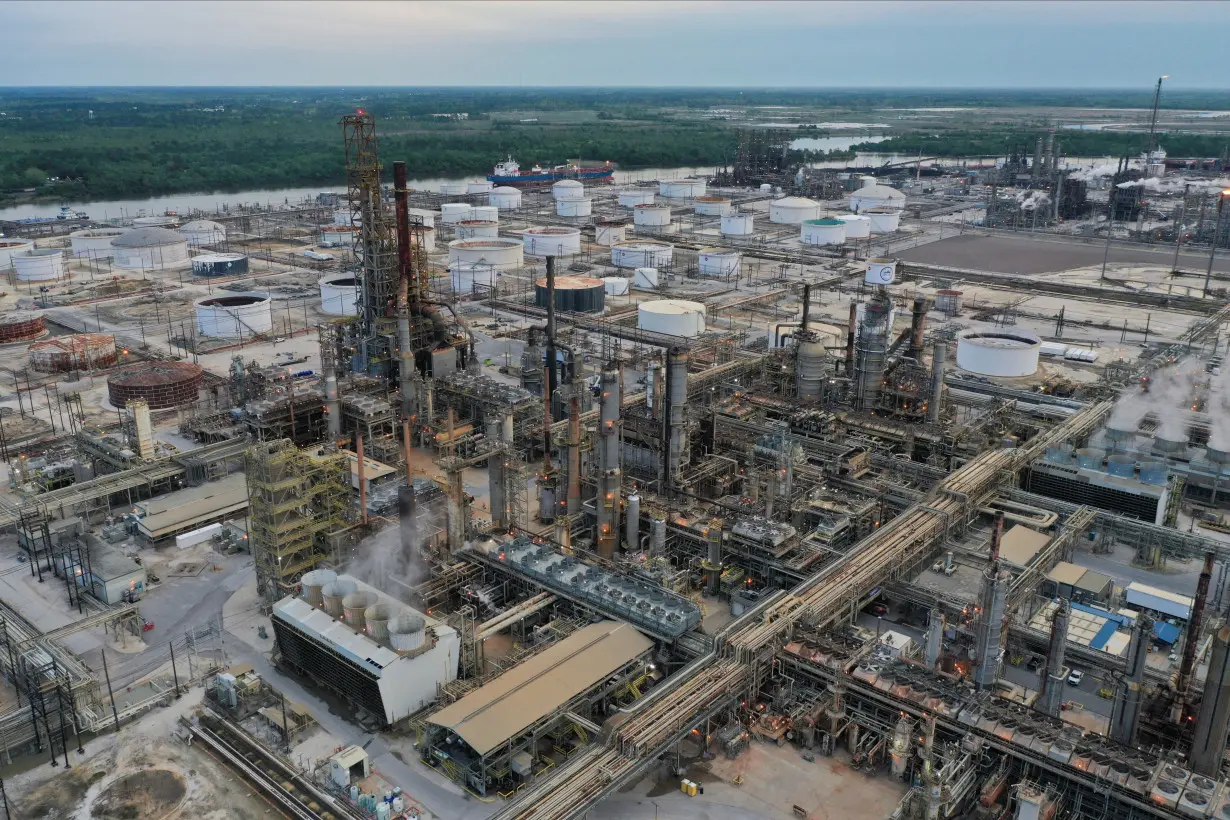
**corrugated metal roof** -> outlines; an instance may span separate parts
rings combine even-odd
[[[533,725],[651,648],[652,642],[629,625],[613,621],[604,621],[583,628],[431,716],[427,722],[451,729],[479,755],[486,755]]]
[[[1087,569],[1065,561],[1061,561],[1050,572],[1047,577],[1051,580],[1057,583],[1071,585],[1077,584],[1083,576]]]
[[[1128,585],[1128,590],[1140,592],[1144,594],[1150,595],[1170,601],[1174,603],[1184,605],[1190,608],[1194,602],[1194,598],[1153,587],[1137,582],[1133,582]]]
[[[1073,585],[1080,589],[1093,593],[1101,594],[1107,586],[1113,583],[1113,579],[1109,576],[1102,573],[1091,570],[1086,570],[1078,582]]]
[[[1017,524],[1003,534],[1000,541],[1000,554],[1001,558],[1019,567],[1026,567],[1043,547],[1051,540],[1050,536],[1036,531],[1021,524]]]

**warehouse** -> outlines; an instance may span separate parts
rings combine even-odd
[[[208,483],[135,504],[138,534],[152,545],[157,546],[183,533],[245,514],[248,506],[248,497],[245,475],[236,472],[219,481]]]

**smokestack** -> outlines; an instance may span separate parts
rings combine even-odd
[[[667,489],[667,498],[673,498],[676,488],[676,480],[684,464],[688,451],[686,424],[687,382],[688,377],[687,368],[689,356],[685,350],[678,348],[671,348],[668,352],[666,379],[666,395],[665,410],[667,445],[664,449],[665,467],[664,483]]]
[[[608,365],[603,370],[600,377],[600,390],[598,459],[597,538],[598,553],[607,558],[612,558],[619,543],[619,513],[622,477],[620,461],[620,429],[621,391],[619,373]]]
[[[1054,613],[1045,671],[1044,686],[1041,702],[1041,711],[1053,717],[1059,717],[1064,693],[1065,678],[1063,674],[1064,656],[1066,645],[1066,638],[1070,617],[1070,611],[1067,599],[1061,599]]]
[[[707,540],[708,547],[706,560],[702,562],[702,569],[704,573],[706,594],[712,597],[716,597],[720,590],[720,584],[722,564],[723,523],[722,519],[715,518],[710,521]]]
[[[580,465],[581,435],[579,385],[573,384],[566,388],[570,391],[568,401],[568,433],[566,511],[569,516],[578,515],[581,511],[581,486]]]
[[[933,355],[931,381],[931,394],[928,406],[928,421],[932,423],[938,423],[941,415],[946,363],[946,344],[941,340],[937,340],[933,347]]]
[[[1195,667],[1196,653],[1200,638],[1200,633],[1210,585],[1214,562],[1214,553],[1210,552],[1205,555],[1203,567],[1199,578],[1190,618],[1188,623],[1183,653],[1177,679],[1176,694],[1177,701],[1174,718],[1178,723],[1184,719],[1184,704],[1187,699],[1190,687],[1192,673]]]
[[[557,481],[551,461],[551,429],[552,425],[550,381],[551,364],[549,360],[543,367],[542,389],[544,425],[543,430],[543,460],[542,471],[538,480],[540,492],[539,507],[539,520],[544,523],[554,522],[558,513],[557,506]],[[547,349],[553,353],[553,346]]]
[[[800,329],[806,331],[809,317],[810,310],[811,284],[804,284],[803,288],[802,303],[802,314],[800,322]]]
[[[327,428],[329,439],[335,441],[341,436],[341,415],[337,379],[337,367],[335,362],[329,361],[326,365],[326,369],[324,382],[325,388],[325,401],[327,420]]]
[[[995,516],[994,522],[991,535],[990,550],[990,560],[993,565],[998,563],[1000,556],[1000,543],[1002,538],[1004,519],[1004,512],[998,511]]]
[[[852,300],[850,304],[847,333],[846,352],[845,358],[846,360],[846,375],[852,378],[854,375],[854,357],[855,339],[857,327],[857,301]]]
[[[405,161],[395,161],[393,167],[399,273],[398,310],[399,382],[403,417],[410,417],[415,392],[411,377],[414,371],[414,353],[412,349],[410,319],[412,301],[417,301],[417,287],[411,262],[411,240],[409,227],[408,196]]]
[[[1109,728],[1110,739],[1126,746],[1132,746],[1136,743],[1142,699],[1142,686],[1149,644],[1151,639],[1153,623],[1149,617],[1142,614],[1137,619],[1125,658],[1126,670],[1124,678],[1116,693]]]
[[[412,481],[406,485],[399,487],[398,494],[399,538],[401,553],[407,562],[416,555],[417,527],[417,498]]]
[[[911,328],[910,344],[907,356],[921,363],[923,354],[924,344],[926,305],[926,298],[921,296],[914,298]]]
[[[546,263],[547,305],[546,348],[547,375],[546,376],[548,411],[550,413],[559,384],[558,361],[555,338],[555,256],[546,256]]]
[[[505,450],[502,440],[502,420],[497,417],[489,417],[487,421],[487,438],[489,443],[488,466],[488,475],[491,521],[492,529],[497,532],[503,532],[508,530],[505,478]]]
[[[1215,634],[1198,717],[1195,723],[1193,740],[1189,760],[1191,768],[1196,773],[1212,778],[1220,777],[1225,752],[1230,732],[1230,626],[1223,626]]]

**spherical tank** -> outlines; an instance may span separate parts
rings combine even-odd
[[[213,245],[225,242],[226,238],[226,229],[222,224],[209,220],[195,220],[185,224],[179,228],[179,233],[184,236],[191,245]]]
[[[652,205],[638,205],[634,207],[634,225],[641,227],[661,228],[669,225],[671,221],[671,209],[665,205],[650,204]]]
[[[653,267],[658,268],[669,265],[673,256],[673,246],[669,243],[646,240],[636,240],[616,244],[611,247],[611,261],[616,267],[625,268]]]
[[[580,199],[584,197],[584,186],[580,181],[569,179],[564,179],[556,182],[552,185],[552,195],[555,200]]]
[[[322,312],[330,315],[345,316],[354,316],[359,314],[358,302],[360,297],[359,281],[351,275],[337,275],[325,277],[319,280]]]
[[[595,313],[603,311],[606,285],[602,279],[584,276],[567,275],[555,277],[555,308],[562,311]],[[547,280],[538,279],[535,286],[536,306],[540,308],[546,308],[548,303]]]
[[[741,262],[741,254],[735,250],[723,248],[707,248],[700,251],[698,255],[699,272],[703,275],[712,276],[730,276],[738,273]]]
[[[880,258],[867,259],[864,282],[873,285],[885,285],[892,284],[895,280],[896,261],[892,259]]]
[[[467,191],[467,183],[463,182],[452,181],[441,183],[439,187],[439,194],[449,196],[464,195]]]
[[[117,362],[118,356],[114,336],[100,333],[84,333],[47,339],[32,344],[29,349],[29,359],[32,368],[40,372],[48,373],[86,371],[113,366]]]
[[[211,296],[195,301],[197,332],[207,337],[241,339],[268,332],[273,328],[271,301],[267,294],[254,292]]]
[[[649,204],[653,204],[655,196],[654,191],[650,188],[642,187],[621,190],[618,194],[618,204],[622,207],[629,208],[633,208],[638,205]]]
[[[247,273],[249,269],[249,259],[246,255],[237,253],[217,253],[200,255],[192,258],[192,270],[195,275],[202,276],[227,276]]]
[[[0,343],[9,343],[40,338],[47,333],[45,318],[42,314],[23,311],[8,311],[0,315]]]
[[[985,330],[970,329],[958,335],[957,365],[963,369],[973,373],[990,376],[1013,377],[1030,376],[1037,370],[1041,343],[1039,337],[1031,332],[1019,329],[1006,330],[994,328]]]
[[[111,244],[112,240],[126,232],[124,228],[94,228],[72,232],[69,237],[73,257],[92,259],[102,259],[111,258],[113,251]]]
[[[592,215],[592,200],[587,198],[572,198],[568,199],[558,199],[556,202],[556,211],[558,216],[569,217],[584,217]]]
[[[424,224],[412,224],[408,227],[413,240],[416,236],[420,246],[429,253],[435,251],[435,231],[434,227]]]
[[[112,240],[113,262],[116,267],[129,270],[159,270],[177,267],[187,262],[189,258],[187,240],[177,232],[161,227],[140,227],[127,232]]]
[[[489,194],[493,189],[493,183],[487,180],[471,181],[466,183],[466,194]]]
[[[441,221],[445,224],[453,225],[459,222],[471,219],[473,216],[473,207],[466,203],[446,203],[441,206]]]
[[[663,180],[659,182],[659,194],[665,198],[678,199],[688,199],[703,196],[706,191],[706,183],[703,179]]]
[[[29,282],[55,280],[64,277],[63,251],[58,249],[33,249],[13,255],[12,260],[18,281]]]
[[[904,208],[906,199],[905,194],[898,190],[890,187],[876,184],[860,188],[850,195],[849,201],[851,210],[860,213],[873,208],[888,208],[899,209]]]
[[[0,238],[0,270],[9,270],[12,266],[11,257],[15,254],[24,252],[35,249],[35,243],[31,240],[19,238]]]
[[[525,252],[532,256],[565,256],[579,253],[581,246],[581,235],[579,229],[553,226],[535,226],[524,231],[522,236]]]
[[[604,277],[603,280],[605,291],[608,295],[627,295],[629,288],[629,279],[622,277]]]
[[[719,216],[725,216],[731,213],[733,209],[732,201],[729,198],[717,196],[700,196],[696,198],[695,211],[698,215]]]
[[[701,303],[676,299],[645,301],[638,305],[638,329],[690,338],[705,332],[706,307]]]
[[[847,214],[835,217],[845,223],[846,227],[846,240],[867,239],[871,233],[871,218],[863,215]]]
[[[723,235],[732,236],[744,236],[751,235],[754,231],[754,213],[732,213],[721,217],[720,231]]]
[[[201,367],[190,362],[152,361],[125,366],[113,372],[107,380],[109,403],[116,408],[123,408],[132,399],[144,399],[151,409],[165,409],[196,402],[203,379],[203,371]]]
[[[522,194],[519,189],[508,186],[500,186],[492,189],[488,196],[489,204],[499,209],[513,209],[521,207],[522,201]]]
[[[870,218],[870,233],[875,234],[891,233],[898,230],[900,225],[900,212],[896,210],[876,208],[862,212]]]
[[[845,223],[837,219],[820,218],[805,220],[801,226],[801,240],[803,244],[814,245],[839,245],[844,243],[846,238]]]
[[[807,220],[819,218],[820,205],[811,199],[799,197],[786,197],[770,203],[769,213],[771,222],[778,224],[801,224]]]
[[[489,239],[462,239],[454,240],[449,243],[449,264],[457,262],[469,262],[485,264],[499,270],[505,270],[522,266],[524,250],[521,242],[508,239]]]
[[[133,220],[133,225],[138,228],[145,227],[172,227],[176,225],[178,221],[177,217],[166,215],[154,216],[138,217]]]
[[[456,234],[459,239],[488,238],[498,237],[498,222],[474,219],[461,221],[456,224]]]
[[[626,240],[626,223],[618,220],[603,220],[595,223],[595,243],[602,246],[611,246]]]

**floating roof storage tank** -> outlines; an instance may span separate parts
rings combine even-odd
[[[741,260],[741,254],[736,250],[724,248],[707,248],[701,250],[698,255],[698,265],[700,274],[708,276],[728,276],[737,274],[740,268]]]
[[[0,238],[0,271],[6,271],[12,269],[12,261],[11,257],[15,254],[24,252],[35,249],[35,243],[31,240],[19,238]]]
[[[550,226],[537,226],[526,229],[521,235],[525,253],[535,257],[556,256],[566,256],[578,254],[581,248],[581,234],[578,228]]]
[[[846,225],[846,237],[848,240],[869,238],[871,234],[871,218],[864,215],[847,214],[837,216],[836,219],[843,221]]]
[[[872,234],[883,234],[898,231],[900,224],[900,212],[886,209],[870,209],[864,212],[870,219],[870,230]]]
[[[127,232],[125,228],[92,228],[76,231],[70,234],[70,242],[72,255],[79,258],[98,259],[112,258],[113,252],[111,241]],[[0,259],[0,270],[5,267]]]
[[[498,237],[499,223],[494,221],[473,219],[459,222],[455,226],[457,238],[461,239],[494,238]]]
[[[1037,371],[1041,341],[1037,335],[1022,329],[1008,330],[993,328],[985,330],[967,330],[958,335],[957,360],[958,366],[970,372],[982,375],[1006,377],[1030,376]]]
[[[247,273],[249,269],[249,259],[246,255],[238,253],[214,253],[195,256],[191,258],[192,271],[194,275],[203,276],[229,276]]]
[[[696,198],[695,209],[696,214],[700,215],[715,216],[725,216],[733,212],[733,204],[730,198],[718,196],[700,196]]]
[[[701,303],[676,299],[645,301],[638,305],[638,329],[690,338],[705,332],[706,307]]]
[[[641,227],[660,228],[668,226],[671,221],[671,210],[669,206],[656,204],[636,205],[633,210],[634,214],[634,225]]]
[[[626,223],[620,220],[600,220],[595,225],[595,243],[602,246],[611,246],[626,240]]]
[[[353,275],[343,274],[323,277],[319,282],[322,312],[335,316],[355,316],[359,314],[360,285],[358,280]]]
[[[801,225],[800,239],[803,244],[814,245],[839,245],[844,243],[846,238],[845,223],[838,219],[821,218],[805,220]]]
[[[32,340],[46,335],[47,331],[45,317],[41,314],[28,311],[9,311],[0,314],[0,343],[8,343]]]
[[[37,342],[31,345],[28,352],[31,367],[39,372],[56,373],[93,370],[112,366],[119,360],[114,335],[98,333],[83,333],[73,335],[56,337]]]
[[[449,264],[460,262],[470,262],[489,265],[499,270],[506,270],[520,267],[523,263],[524,248],[522,242],[516,240],[498,239],[462,239],[454,240],[449,243]]]
[[[602,279],[585,276],[564,275],[555,277],[555,308],[560,311],[593,313],[602,311],[604,307],[605,285]],[[547,282],[545,278],[537,281],[535,286],[536,306],[540,308],[547,308]]]
[[[31,282],[52,281],[62,278],[65,273],[64,266],[63,251],[58,249],[32,249],[12,255],[12,261],[15,271],[16,280],[22,282]]]
[[[177,407],[197,401],[200,387],[204,378],[204,370],[199,366],[189,362],[154,361],[124,366],[112,372],[107,381],[109,403],[116,408],[124,408],[131,399],[143,399],[152,410]]]
[[[565,217],[586,217],[592,215],[592,200],[587,198],[569,198],[556,200],[556,212],[558,216]]]
[[[668,243],[649,240],[634,240],[616,244],[611,247],[611,260],[616,267],[625,268],[653,267],[660,268],[669,265],[673,256],[673,245]]]

